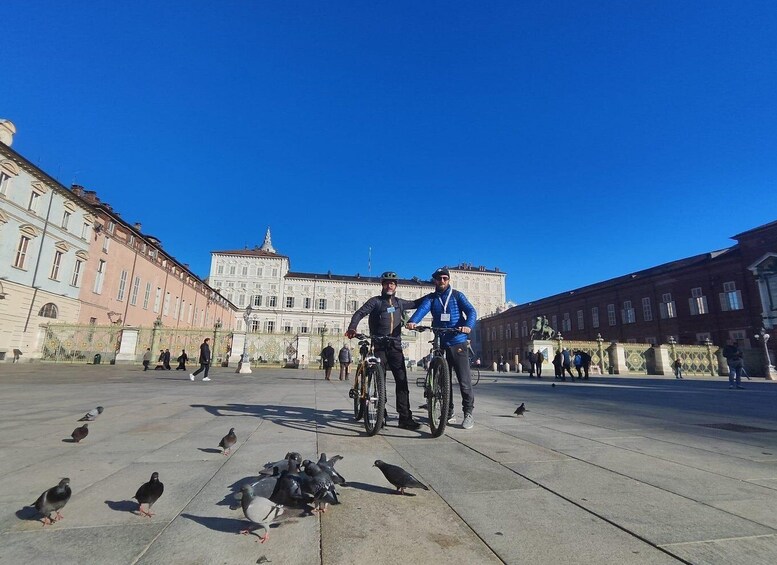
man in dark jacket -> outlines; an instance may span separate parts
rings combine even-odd
[[[369,316],[369,333],[374,336],[390,336],[392,339],[386,343],[377,343],[375,349],[375,355],[380,358],[384,366],[390,368],[395,380],[397,407],[399,414],[399,427],[413,431],[421,426],[413,419],[409,399],[409,392],[407,380],[406,365],[401,345],[401,329],[404,311],[415,308],[418,302],[401,299],[395,296],[399,277],[393,272],[384,272],[381,276],[382,291],[380,296],[372,297],[354,313],[345,335],[350,339],[356,335],[356,329],[359,323],[365,316]]]
[[[724,358],[726,358],[729,369],[729,388],[732,389],[736,386],[737,389],[744,389],[741,385],[741,378],[744,365],[743,362],[743,353],[735,340],[731,339],[724,348],[722,354]]]
[[[331,372],[335,362],[335,352],[330,342],[327,346],[328,347],[324,347],[320,354],[321,356],[323,369],[325,370],[325,379],[330,381]]]
[[[194,382],[196,375],[197,375],[204,370],[205,374],[203,381],[208,381],[212,380],[208,376],[209,369],[211,358],[211,353],[209,345],[209,338],[205,338],[200,347],[200,353],[199,360],[200,368],[195,372],[190,374],[190,380]]]
[[[340,364],[340,381],[347,379],[349,376],[349,368],[352,361],[352,357],[351,352],[347,344],[345,343],[339,352],[338,356],[338,360]]]

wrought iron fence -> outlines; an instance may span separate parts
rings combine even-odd
[[[100,355],[99,362],[112,362],[119,347],[121,328],[116,326],[79,325],[61,324],[49,324],[44,327],[44,334],[42,350],[42,359],[48,361],[77,363],[96,362],[96,356]]]

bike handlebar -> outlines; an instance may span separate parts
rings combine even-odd
[[[426,326],[417,325],[410,331],[416,331],[421,332],[430,330],[435,332],[444,333],[464,333],[460,329],[456,328],[440,327]]]

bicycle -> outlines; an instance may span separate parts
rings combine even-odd
[[[385,340],[391,340],[391,336],[370,336],[363,334],[354,335],[359,341],[359,349],[360,359],[356,369],[354,385],[349,392],[349,397],[353,399],[353,408],[355,421],[363,419],[366,433],[370,436],[376,435],[385,424],[386,384],[386,376],[385,369],[380,359],[374,355],[374,348],[375,344]]]
[[[480,377],[480,361],[478,358],[475,365],[473,365],[472,361],[475,357],[475,353],[471,346],[471,343],[468,339],[468,352],[470,363],[471,379],[471,383],[473,387],[479,383]]]
[[[426,405],[428,413],[428,419],[432,437],[440,437],[444,432],[449,416],[451,385],[449,370],[441,343],[441,336],[446,333],[460,333],[456,328],[442,328],[426,326],[415,326],[413,330],[421,332],[429,330],[434,331],[434,338],[430,342],[432,346],[432,358],[429,363],[426,376],[417,378],[416,385],[424,389],[424,396],[427,401]]]

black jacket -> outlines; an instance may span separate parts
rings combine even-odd
[[[369,331],[371,335],[384,336],[391,336],[397,339],[401,339],[401,330],[404,311],[415,309],[422,299],[412,300],[406,300],[392,296],[380,295],[369,299],[353,315],[347,330],[356,330],[359,323],[365,316],[369,315]]]
[[[199,362],[202,364],[208,364],[210,361],[210,355],[211,357],[210,348],[208,343],[203,342],[200,347],[200,351]]]

